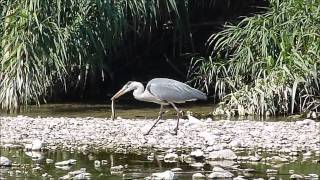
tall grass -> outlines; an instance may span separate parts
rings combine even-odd
[[[53,86],[59,84],[66,90],[71,86],[77,86],[80,82],[84,87],[88,72],[93,67],[99,71],[103,77],[105,73],[110,72],[109,62],[103,59],[111,59],[116,52],[123,39],[128,33],[137,34],[151,31],[151,27],[156,26],[158,21],[166,17],[176,17],[179,21],[179,14],[176,1],[172,0],[159,1],[155,0],[148,1],[142,0],[121,0],[117,1],[109,0],[10,0],[6,1],[1,1],[0,32],[0,100],[1,108],[10,111],[18,110],[20,105],[34,103],[38,104],[45,101],[47,95],[51,93]]]
[[[208,91],[213,93],[217,99],[221,101],[216,113],[226,113],[232,115],[236,114],[240,115],[253,114],[266,115],[285,114],[289,114],[311,110],[320,111],[320,17],[320,0],[314,0],[306,1],[300,0],[270,0],[270,6],[267,13],[244,18],[238,25],[226,25],[224,30],[211,36],[207,42],[209,48],[211,53],[209,58],[194,58],[192,65],[192,78],[196,84],[206,88]]]

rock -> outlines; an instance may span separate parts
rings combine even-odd
[[[164,161],[167,162],[177,162],[178,158],[179,158],[177,154],[173,153],[169,153],[164,156]]]
[[[114,166],[110,168],[111,175],[112,174],[122,174],[123,172],[124,167],[121,165],[117,165],[119,166]]]
[[[96,167],[96,168],[101,166],[101,162],[99,160],[95,160],[94,163],[94,167]]]
[[[277,162],[289,162],[289,160],[287,158],[278,156],[273,156],[271,159],[272,161]]]
[[[34,151],[38,151],[42,149],[40,148],[43,148],[44,144],[43,141],[39,140],[40,139],[36,139],[34,140],[33,140],[31,144],[27,144],[25,145],[25,149],[30,151],[30,150]]]
[[[234,178],[232,179],[234,180],[247,180],[243,177],[245,176],[238,176]]]
[[[151,175],[151,179],[154,180],[171,180],[176,179],[175,176],[175,174],[171,171],[164,171],[166,172],[158,173],[154,173]]]
[[[23,146],[19,145],[8,143],[9,144],[5,144],[2,146],[6,149],[18,149],[22,147]]]
[[[304,177],[302,175],[296,174],[292,174],[290,177],[290,179],[303,179]]]
[[[213,171],[212,173],[208,175],[209,180],[210,179],[223,178],[232,178],[234,175],[230,172],[220,167],[214,167],[212,171]]]
[[[203,158],[204,156],[204,152],[202,150],[198,149],[196,150],[191,152],[190,155],[191,156],[195,157],[196,158]]]
[[[276,174],[278,171],[279,170],[273,169],[267,169],[266,172],[268,174]]]
[[[26,151],[25,154],[30,157],[33,159],[31,160],[37,161],[42,160],[44,158],[44,154],[42,152],[36,151]]]
[[[101,164],[103,165],[107,165],[108,163],[108,161],[106,160],[101,160]]]
[[[174,168],[170,170],[173,172],[178,172],[183,170],[180,168]]]
[[[289,172],[289,174],[294,174],[295,171],[291,169],[287,172]]]
[[[68,175],[72,177],[73,176],[75,176],[79,174],[84,173],[86,172],[86,168],[82,168],[79,170],[77,170],[69,172]]]
[[[78,161],[74,159],[70,159],[68,160],[55,163],[55,166],[67,166],[76,164],[76,161]]]
[[[72,179],[75,180],[86,180],[91,179],[91,174],[89,173],[83,173],[75,175]]]
[[[233,160],[237,159],[237,156],[232,150],[228,149],[223,149],[225,150],[213,151],[209,154],[209,155],[208,159],[213,160],[222,159],[229,160]]]
[[[253,156],[249,156],[248,160],[252,162],[257,162],[261,160],[263,158],[261,156],[257,155]]]
[[[55,168],[60,169],[66,171],[70,170],[71,168],[71,166],[67,165],[63,166],[55,166]]]
[[[201,121],[198,119],[194,117],[189,113],[187,111],[187,116],[189,121],[187,121],[191,124],[202,125],[205,123],[202,121]]]
[[[11,166],[12,165],[12,161],[7,158],[8,157],[0,156],[0,166]]]
[[[46,163],[49,164],[53,163],[55,161],[52,159],[46,159]]]
[[[233,166],[236,162],[232,160],[219,160],[217,161],[208,161],[206,162],[212,166],[212,167],[216,166],[227,167],[229,168]]]
[[[202,180],[206,179],[206,176],[201,173],[196,173],[192,175],[192,180]]]
[[[305,156],[311,156],[312,154],[312,152],[310,151],[307,152],[302,155]]]
[[[313,180],[319,179],[319,175],[317,174],[308,174],[309,178]]]
[[[200,168],[204,167],[204,163],[198,162],[196,163],[189,164],[191,165],[189,166],[196,168]]]

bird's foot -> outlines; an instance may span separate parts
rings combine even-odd
[[[173,135],[177,135],[178,131],[178,128],[174,128],[173,130],[174,131],[170,133]]]
[[[150,133],[150,131],[147,132],[142,134],[145,136],[149,135]]]

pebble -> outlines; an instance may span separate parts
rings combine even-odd
[[[153,147],[161,149],[180,148],[198,149],[202,150],[206,159],[209,152],[214,152],[223,150],[227,147],[236,148],[267,148],[267,150],[276,151],[290,147],[296,147],[297,150],[302,151],[308,150],[312,152],[319,151],[318,145],[319,141],[315,137],[320,137],[320,122],[309,119],[304,119],[294,122],[266,122],[245,120],[241,121],[220,120],[212,121],[199,120],[203,125],[189,127],[190,121],[181,118],[178,135],[176,136],[169,133],[176,123],[176,119],[168,119],[163,121],[156,126],[148,136],[144,136],[141,129],[154,123],[154,119],[122,119],[111,121],[101,118],[76,118],[58,117],[34,118],[23,116],[16,117],[0,117],[1,125],[0,135],[1,139],[0,146],[4,147],[10,144],[23,144],[31,139],[32,143],[28,148],[41,150],[44,146],[49,149],[54,149],[58,147],[64,149],[76,149],[84,147],[84,149],[99,148],[105,149],[110,148],[117,148],[121,147],[125,150],[128,146],[132,151],[137,150],[141,147]],[[30,139],[23,138],[26,133]],[[233,153],[231,159],[236,157]],[[41,136],[41,140],[36,138]],[[54,128],[54,131],[50,130]]]

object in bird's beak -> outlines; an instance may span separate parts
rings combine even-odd
[[[116,99],[122,95],[126,93],[125,89],[123,88],[117,92],[111,99],[112,103],[111,102],[111,107],[112,111],[111,118],[113,121],[115,118],[115,112],[114,103],[115,99]]]
[[[123,88],[117,92],[111,99],[113,101],[122,95],[126,93],[126,92]]]
[[[111,107],[112,111],[111,118],[113,121],[115,118],[115,113],[114,104],[114,100],[112,100]]]

